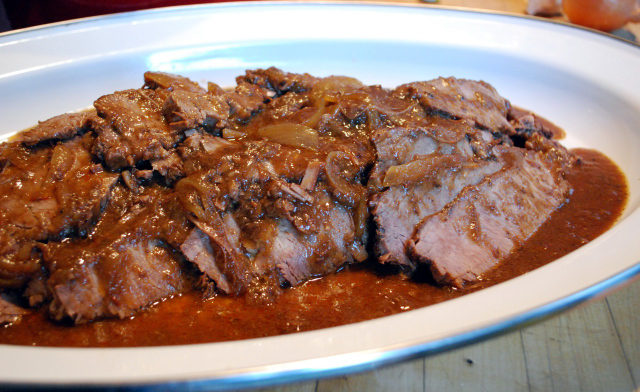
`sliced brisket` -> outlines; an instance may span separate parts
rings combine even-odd
[[[370,184],[373,180],[377,184],[381,184],[389,167],[408,163],[421,156],[426,156],[435,152],[443,154],[454,154],[471,158],[474,154],[466,134],[480,133],[464,121],[445,119],[434,115],[430,125],[419,127],[404,127],[382,128],[372,134],[371,139],[375,146],[376,154],[376,162],[369,179]]]
[[[549,139],[554,139],[558,140],[564,138],[565,134],[564,130],[538,114],[516,107],[512,107],[509,116],[510,122],[518,134],[530,135],[533,133],[539,133]]]
[[[376,248],[380,262],[399,266],[406,273],[411,273],[415,268],[415,262],[408,257],[407,250],[407,245],[417,225],[424,218],[439,211],[457,196],[459,192],[467,186],[476,184],[481,181],[487,176],[499,170],[503,164],[497,160],[469,160],[457,169],[442,171],[440,176],[424,181],[403,186],[394,186],[373,196],[371,203],[372,213],[377,230],[376,235],[377,239]]]
[[[321,216],[316,216],[314,230],[307,234],[299,230],[286,219],[276,219],[274,235],[264,241],[265,247],[255,256],[256,264],[270,266],[275,265],[283,280],[293,286],[313,277],[323,276],[336,271],[345,264],[356,261],[351,252],[351,246],[360,247],[364,246],[355,237],[355,229],[353,221],[347,209],[334,201],[326,192],[314,192],[317,199],[313,205],[317,210],[324,211]]]
[[[57,116],[40,122],[34,127],[19,133],[17,140],[28,146],[32,146],[45,141],[56,141],[69,139],[88,130],[96,119],[96,114],[93,110],[88,112],[70,113]]]
[[[245,75],[237,77],[237,82],[239,86],[244,81],[275,92],[278,96],[290,91],[296,93],[308,91],[320,80],[306,73],[300,74],[284,72],[277,68],[271,67],[267,69],[259,69],[246,71]]]
[[[370,208],[376,228],[376,253],[380,262],[399,266],[406,273],[410,273],[416,267],[406,254],[406,243],[410,238],[416,225],[425,217],[438,211],[456,196],[465,185],[477,183],[485,176],[498,170],[501,165],[485,151],[491,149],[495,140],[484,132],[476,129],[464,120],[447,119],[436,115],[428,117],[423,127],[413,128],[396,127],[379,129],[372,136],[377,154],[377,160],[369,178],[369,186],[381,187],[381,191],[370,197]]]
[[[447,78],[406,84],[391,91],[379,86],[365,86],[356,79],[340,76],[321,78],[271,68],[246,71],[231,91],[210,82],[206,89],[188,78],[161,72],[145,72],[143,87],[106,94],[95,101],[95,112],[68,114],[46,120],[7,143],[0,144],[0,289],[16,288],[34,306],[45,305],[54,320],[69,319],[77,323],[109,317],[123,318],[192,287],[206,288],[205,294],[221,293],[268,301],[284,287],[293,286],[371,257],[366,249],[374,249],[379,261],[411,274],[419,263],[428,264],[438,282],[461,287],[497,264],[529,237],[550,214],[563,203],[569,188],[562,174],[575,158],[554,140],[563,134],[551,124],[534,114],[515,109],[489,85],[481,81]],[[19,319],[20,313],[0,296],[0,325]],[[368,248],[367,240],[374,232],[377,241]]]
[[[210,238],[206,235],[198,228],[194,228],[190,233],[186,240],[181,244],[180,249],[186,258],[197,266],[198,269],[209,279],[215,282],[219,290],[228,294],[232,294],[233,290],[230,282],[220,269],[216,263],[217,257],[213,247],[212,247]]]
[[[465,188],[456,199],[439,212],[428,217],[419,225],[409,246],[412,256],[419,262],[429,264],[436,281],[462,288],[466,282],[477,280],[478,276],[495,266],[533,234],[555,209],[564,203],[570,189],[569,184],[557,176],[540,153],[514,148],[498,148],[500,152],[500,158],[505,161],[505,168],[487,177],[477,185]]]
[[[83,137],[78,137],[52,147],[25,148],[19,143],[7,144],[1,154],[6,166],[0,175],[0,236],[2,245],[0,249],[0,280],[13,281],[12,286],[19,285],[38,270],[40,255],[39,242],[50,240],[58,240],[74,235],[85,235],[98,219],[109,198],[112,189],[118,179],[118,175],[104,171],[101,166],[94,163],[88,149],[92,138],[88,134]]]
[[[184,90],[176,90],[169,93],[163,105],[162,110],[171,128],[177,131],[183,131],[188,129],[201,128],[211,132],[226,127],[229,116],[230,108],[225,96],[221,96],[210,94],[200,94]]]
[[[44,257],[49,274],[47,284],[53,298],[49,306],[50,316],[55,319],[71,318],[78,324],[95,319],[109,317],[125,318],[133,315],[139,310],[165,298],[179,293],[188,286],[190,274],[183,264],[182,257],[169,244],[173,242],[182,242],[186,236],[185,221],[176,220],[171,211],[172,197],[165,191],[153,188],[138,196],[119,187],[114,198],[105,212],[103,218],[89,237],[61,243],[51,243]]]
[[[451,78],[439,78],[431,81],[410,83],[397,88],[397,92],[405,96],[417,99],[422,106],[430,113],[438,113],[460,119],[467,119],[473,122],[480,128],[489,130],[493,132],[513,133],[513,127],[507,120],[510,109],[510,103],[500,96],[493,86],[481,81]]]
[[[151,161],[165,158],[180,139],[182,135],[170,127],[163,115],[163,101],[151,90],[138,89],[122,91],[103,96],[94,102],[98,114],[106,121],[97,129],[98,137],[93,151],[98,157],[102,158],[111,169],[118,169],[129,166],[134,166],[141,161]]]
[[[0,293],[0,327],[5,325],[19,322],[23,315],[30,313],[30,310],[26,309],[15,304],[12,299],[9,295],[4,293]]]
[[[241,123],[248,121],[255,113],[264,108],[266,102],[270,102],[270,95],[268,90],[259,86],[244,82],[239,82],[234,91],[228,92],[227,95],[227,102],[230,108],[230,118],[231,118]]]
[[[170,248],[158,240],[144,237],[144,232],[122,230],[119,237],[109,237],[110,241],[102,241],[98,243],[79,241],[66,247],[53,250],[47,260],[50,271],[49,285],[54,298],[49,307],[51,315],[55,320],[70,316],[77,324],[99,318],[112,317],[124,318],[131,316],[141,309],[170,296],[179,293],[186,285],[178,255]]]
[[[224,147],[205,151],[203,140],[196,137],[185,152],[187,168],[194,158],[208,164],[206,168],[200,164],[197,171],[178,182],[176,186],[181,202],[197,227],[181,247],[182,252],[225,293],[249,292],[254,284],[284,284],[295,285],[309,278],[334,272],[346,263],[354,261],[353,252],[364,247],[361,238],[356,238],[354,222],[349,207],[343,205],[333,197],[328,185],[321,177],[320,156],[316,152],[300,150],[270,142],[223,142]],[[306,189],[300,186],[306,176],[307,180]]]

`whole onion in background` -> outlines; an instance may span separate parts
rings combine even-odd
[[[611,31],[619,28],[630,22],[640,22],[640,1],[636,0],[563,0],[562,5],[562,10],[570,22],[584,26],[604,31]]]
[[[572,23],[608,32],[619,28],[630,22],[640,22],[640,0],[529,0],[527,6],[527,13],[533,15],[550,17],[564,15]]]

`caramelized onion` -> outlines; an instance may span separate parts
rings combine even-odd
[[[228,128],[224,128],[222,131],[222,137],[225,139],[238,139],[243,137],[247,135],[245,133],[240,131],[234,130]]]
[[[455,169],[459,167],[463,160],[459,155],[451,155],[433,154],[428,156],[417,159],[405,164],[392,166],[386,172],[382,185],[385,187],[395,186],[417,182],[420,182],[427,178],[434,177],[443,170],[450,169]]]
[[[361,82],[354,78],[341,76],[330,76],[316,83],[310,93],[310,98],[313,105],[316,109],[313,115],[306,120],[302,125],[312,128],[316,126],[324,113],[327,102],[337,102],[335,95],[364,86]]]
[[[326,102],[323,98],[313,115],[308,118],[303,124],[305,126],[312,128],[316,126],[322,117],[326,104]]]
[[[175,186],[176,192],[181,203],[186,210],[190,212],[199,220],[207,222],[210,214],[206,211],[211,211],[216,208],[206,195],[208,192],[208,187],[202,183],[203,179],[202,176],[189,176],[178,181]]]
[[[365,233],[366,228],[366,224],[368,217],[368,210],[366,193],[363,192],[356,206],[354,213],[354,223],[355,229],[354,231],[355,237],[359,239],[362,238]]]
[[[29,242],[22,244],[15,254],[11,258],[0,257],[0,287],[11,288],[17,288],[22,287],[29,278],[41,268],[40,257],[33,252],[42,252],[42,244],[34,242]]]
[[[363,197],[364,191],[364,187],[355,181],[358,170],[353,163],[349,155],[342,151],[332,151],[327,156],[325,164],[327,179],[332,188],[331,189],[332,193],[339,202],[350,207],[355,207],[359,200]]]
[[[360,81],[352,77],[340,76],[329,76],[315,84],[311,91],[311,98],[316,106],[327,98],[330,101],[336,102],[326,95],[328,94],[336,94],[362,87],[364,86]]]
[[[258,135],[262,138],[285,145],[313,150],[318,150],[319,140],[317,131],[307,126],[296,124],[278,124],[276,125],[271,125],[258,129]]]
[[[368,90],[371,103],[376,110],[387,115],[400,115],[410,110],[414,104],[411,100],[401,99],[387,93],[382,88],[371,88]]]
[[[0,259],[0,272],[4,274],[5,278],[9,274],[9,276],[17,274],[32,274],[36,272],[40,267],[38,262],[34,260],[15,261],[11,261],[4,259]]]
[[[23,286],[26,282],[27,281],[27,277],[23,276],[15,276],[17,277],[7,278],[0,277],[0,287],[7,288],[19,288]]]

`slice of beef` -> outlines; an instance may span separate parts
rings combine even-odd
[[[226,150],[237,149],[238,143],[231,141],[205,133],[195,131],[191,133],[187,132],[188,137],[180,144],[177,150],[183,161],[182,166],[186,175],[192,174],[206,170],[210,168],[210,164],[217,161],[216,157],[224,155]]]
[[[199,231],[205,234],[208,238],[208,248],[207,243],[201,236],[202,248],[193,259],[193,252],[184,253],[186,257],[191,261],[210,279],[215,282],[219,289],[228,294],[238,295],[245,292],[253,280],[267,272],[259,269],[244,252],[240,244],[240,230],[232,214],[225,214],[227,218],[222,218],[218,212],[212,211],[207,214],[207,218],[194,219],[194,223]],[[209,252],[210,248],[214,252]]]
[[[235,294],[251,291],[254,284],[284,284],[295,285],[307,279],[332,273],[346,263],[360,261],[364,246],[356,234],[351,207],[340,204],[333,196],[326,181],[316,172],[314,188],[304,189],[300,185],[311,163],[317,164],[320,159],[319,153],[310,151],[302,152],[298,149],[264,141],[228,142],[231,146],[215,149],[213,155],[203,151],[201,140],[187,151],[191,155],[187,162],[200,153],[198,160],[207,163],[207,171],[200,170],[179,181],[175,186],[183,206],[198,229],[190,234],[189,241],[181,246],[183,253],[224,292]]]
[[[145,77],[145,86],[156,91],[157,95],[164,101],[163,107],[165,115],[172,127],[177,130],[182,130],[200,127],[210,132],[219,133],[219,130],[236,121],[241,123],[247,120],[255,113],[259,111],[270,98],[269,92],[266,88],[240,80],[234,90],[230,91],[225,90],[215,83],[209,82],[207,90],[203,89],[199,84],[187,78],[177,75],[159,72],[146,72]]]
[[[117,237],[110,237],[110,241],[101,241],[97,244],[83,241],[54,250],[47,259],[50,269],[49,283],[53,298],[49,308],[51,316],[58,320],[68,317],[78,324],[98,318],[115,317],[123,318],[131,316],[141,309],[170,296],[180,293],[186,285],[178,255],[170,248],[158,240],[146,238],[135,232],[124,231]]]
[[[269,248],[258,256],[259,263],[270,265],[275,264],[280,272],[284,280],[294,285],[313,275],[308,260],[308,252],[309,244],[305,244],[300,238],[295,228],[287,220],[280,220],[277,226],[277,234],[271,239]]]
[[[369,206],[376,228],[376,253],[381,263],[396,265],[407,274],[412,272],[415,266],[406,253],[406,243],[410,238],[416,225],[425,217],[438,211],[447,203],[451,201],[464,186],[478,182],[486,175],[494,172],[502,166],[491,156],[490,151],[496,141],[488,132],[477,130],[465,120],[457,120],[447,119],[436,115],[428,117],[423,126],[414,128],[397,127],[380,129],[372,134],[372,138],[377,154],[377,161],[369,177],[368,187],[380,190],[370,198]]]
[[[230,108],[227,102],[229,98],[227,93],[221,88],[211,88],[207,91],[197,83],[185,77],[161,72],[146,72],[144,76],[145,82],[145,87],[154,90],[159,99],[163,101],[162,107],[163,113],[171,128],[180,132],[189,129],[202,128],[210,132],[218,131],[228,125],[227,121],[229,117]]]
[[[203,233],[200,229],[194,228],[190,233],[186,240],[181,244],[180,249],[186,258],[197,266],[200,271],[209,279],[215,282],[218,288],[223,292],[228,294],[232,294],[233,290],[229,279],[225,276],[216,263],[217,258],[216,253],[211,244],[209,237]]]
[[[264,110],[260,114],[259,118],[252,119],[252,125],[259,127],[264,124],[270,124],[279,122],[298,123],[305,123],[307,110],[301,110],[306,107],[315,114],[316,109],[307,107],[310,105],[309,93],[292,93],[283,95],[273,99],[263,106]],[[254,87],[254,85],[246,85]]]
[[[381,184],[387,169],[392,166],[408,163],[421,156],[425,156],[437,152],[443,154],[456,154],[461,156],[470,157],[474,155],[469,135],[474,135],[482,133],[475,129],[465,121],[447,119],[437,116],[431,116],[429,126],[413,127],[403,127],[383,128],[376,131],[372,134],[371,139],[376,149],[376,162],[369,179],[370,184]]]
[[[549,121],[533,113],[518,108],[514,108],[511,114],[511,122],[517,132],[510,136],[515,146],[529,150],[541,152],[548,163],[555,171],[564,172],[568,167],[576,162],[576,157],[560,144],[558,140],[564,137],[564,131]]]
[[[265,104],[270,101],[270,96],[269,91],[262,87],[245,82],[240,81],[234,90],[227,93],[227,104],[229,105],[230,109],[229,117],[237,122],[244,123],[250,119],[252,115],[258,112],[265,107]]]
[[[95,101],[94,105],[99,116],[106,121],[97,129],[98,137],[93,151],[99,157],[112,169],[119,169],[129,166],[134,166],[142,161],[152,161],[164,158],[170,154],[170,150],[182,139],[184,133],[172,129],[165,119],[162,110],[163,101],[155,95],[153,90],[144,90],[140,89],[121,91],[103,96]]]
[[[407,97],[414,98],[430,113],[436,113],[460,119],[467,119],[473,122],[477,127],[495,132],[513,134],[514,130],[508,119],[510,108],[509,102],[500,96],[492,86],[482,81],[476,81],[449,77],[422,82],[418,82],[402,85],[397,88],[397,93]]]
[[[163,105],[162,109],[165,117],[168,121],[171,128],[178,131],[183,131],[188,129],[201,128],[211,132],[221,129],[227,126],[227,120],[229,116],[230,108],[226,100],[226,96],[220,96],[204,93],[201,94],[183,90],[176,90],[169,93]]]
[[[506,163],[503,169],[487,177],[477,185],[467,187],[448,205],[441,211],[426,218],[417,228],[409,248],[412,255],[418,262],[429,264],[436,281],[462,288],[465,283],[475,281],[480,275],[494,267],[535,232],[551,213],[565,202],[570,186],[567,181],[559,177],[544,159],[543,154],[521,149],[497,147]]]
[[[0,236],[3,245],[0,249],[0,278],[4,287],[13,281],[13,285],[20,285],[38,270],[40,256],[39,241],[58,240],[73,235],[85,235],[96,222],[109,198],[113,187],[118,179],[118,175],[104,171],[101,166],[94,163],[88,151],[91,138],[88,134],[51,147],[25,148],[19,143],[7,144],[1,153],[6,165],[0,175]]]
[[[170,184],[173,183],[184,176],[186,174],[184,172],[183,161],[180,155],[173,149],[168,155],[162,158],[156,159],[151,162],[152,167],[154,171],[160,175],[165,178],[166,182]]]
[[[329,205],[333,208],[315,218],[314,230],[307,233],[301,231],[293,225],[291,217],[277,217],[273,209],[257,221],[250,224],[244,221],[246,212],[241,209],[224,213],[224,218],[220,218],[217,225],[199,219],[193,220],[197,227],[181,247],[182,252],[225,293],[238,294],[245,292],[262,277],[277,273],[280,281],[294,286],[312,277],[322,276],[335,271],[346,263],[353,262],[352,247],[359,250],[364,245],[353,245],[356,241],[352,218],[345,208],[332,201],[325,190],[322,195],[316,194],[318,198],[314,207],[325,208]]]
[[[72,234],[85,235],[99,217],[102,210],[107,203],[112,190],[118,179],[118,175],[104,170],[101,166],[94,163],[88,152],[88,147],[81,139],[57,145],[53,150],[50,164],[47,186],[56,186],[52,196],[57,202],[57,213],[51,220],[53,224],[52,233],[58,233],[48,237],[58,239]]]
[[[211,82],[208,91],[189,79],[180,76],[155,72],[149,72],[145,74],[145,89],[121,91],[101,97],[93,103],[99,115],[104,121],[96,126],[96,131],[99,135],[93,151],[100,158],[112,169],[144,166],[146,161],[170,184],[183,176],[180,159],[173,151],[189,132],[195,129],[220,134],[220,130],[230,125],[230,121],[243,123],[263,107],[265,102],[269,100],[266,90],[259,86],[240,81],[235,91],[227,92]]]
[[[372,213],[376,227],[376,252],[381,263],[386,263],[398,266],[404,273],[409,274],[415,269],[416,265],[407,255],[407,244],[410,240],[415,228],[422,219],[441,210],[445,205],[453,200],[463,188],[469,185],[473,185],[483,180],[486,176],[496,172],[502,167],[502,162],[495,159],[485,160],[470,160],[457,169],[441,171],[440,176],[430,178],[426,181],[410,184],[406,186],[393,186],[384,191],[373,196],[371,203]]]
[[[522,134],[529,135],[533,133],[540,133],[545,137],[549,139],[563,139],[565,136],[565,131],[545,118],[535,113],[518,107],[513,106],[509,114],[509,119],[517,134]]]
[[[332,100],[337,100],[338,111],[354,126],[368,122],[373,130],[385,124],[400,126],[405,124],[414,115],[418,105],[412,100],[399,96],[392,91],[385,89],[380,86],[361,86],[357,88],[355,84],[349,89],[342,91],[335,92],[331,90],[324,93]]]
[[[314,193],[317,200],[314,206],[318,209],[327,205],[331,206],[315,224],[316,230],[307,234],[297,229],[289,220],[280,218],[276,219],[275,232],[264,241],[266,247],[255,256],[255,263],[259,265],[275,266],[283,280],[292,286],[314,277],[324,276],[336,271],[346,264],[357,261],[352,254],[353,247],[364,248],[355,235],[355,228],[352,217],[346,208],[332,200],[327,193],[318,191]]]
[[[288,92],[300,92],[309,91],[319,80],[319,79],[306,73],[300,74],[284,72],[277,68],[271,67],[267,69],[247,70],[244,76],[237,77],[238,84],[245,82],[250,83],[275,92],[278,96]]]
[[[30,310],[24,308],[15,304],[11,297],[5,293],[0,293],[0,327],[9,324],[14,324],[20,321],[23,316],[30,313]]]
[[[39,143],[47,141],[57,141],[70,139],[77,135],[81,134],[89,129],[96,118],[96,111],[86,111],[88,112],[69,113],[53,117],[47,120],[39,122],[36,126],[18,134],[17,141],[20,141],[27,146],[33,146]]]
[[[53,298],[49,306],[49,312],[52,318],[58,320],[69,318],[76,323],[82,323],[96,319],[114,317],[125,318],[133,315],[139,310],[180,292],[189,286],[191,271],[185,267],[181,254],[169,244],[184,241],[188,227],[184,227],[185,221],[175,221],[170,208],[173,198],[170,191],[154,188],[147,189],[143,195],[134,195],[119,187],[102,219],[89,237],[70,241],[50,243],[44,257],[49,276],[47,286]]]

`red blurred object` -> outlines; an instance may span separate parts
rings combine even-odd
[[[592,28],[604,31],[611,31],[619,28],[630,22],[640,22],[640,0],[563,0],[562,5],[563,10],[568,19],[573,23]]]
[[[221,2],[227,0],[3,0],[12,29],[20,28],[78,18],[138,10],[161,7],[196,4],[201,4]]]

